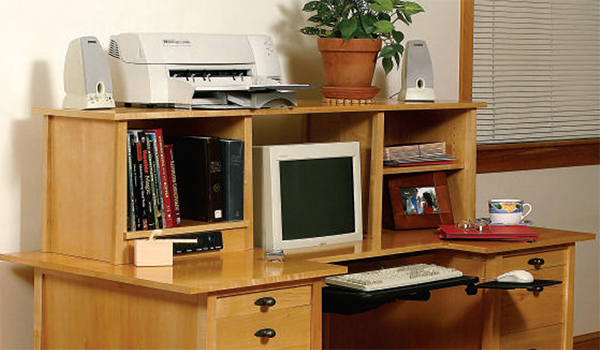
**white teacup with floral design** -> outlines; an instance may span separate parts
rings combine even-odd
[[[524,203],[523,200],[515,199],[491,199],[489,202],[489,211],[491,223],[497,225],[518,225],[532,212],[532,206],[528,203]],[[528,211],[524,214],[524,208],[528,206]]]

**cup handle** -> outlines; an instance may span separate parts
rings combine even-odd
[[[523,205],[523,209],[524,211],[526,206],[527,207],[530,209],[526,213],[522,215],[521,222],[530,214],[532,210],[532,206],[528,203],[524,203]]]

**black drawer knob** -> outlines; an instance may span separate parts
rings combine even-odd
[[[544,287],[543,286],[535,285],[536,286],[529,287],[526,289],[530,292],[538,293],[543,291],[544,289]]]
[[[264,297],[256,300],[254,304],[257,306],[264,306],[271,307],[275,305],[276,304],[276,300],[274,298],[270,297]]]
[[[276,331],[270,328],[264,328],[266,329],[262,329],[254,333],[254,336],[261,338],[274,338],[276,335]]]
[[[529,266],[530,265],[536,266],[540,266],[544,264],[545,262],[545,260],[541,258],[533,258],[528,261]]]

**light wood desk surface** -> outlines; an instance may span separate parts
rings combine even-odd
[[[38,251],[13,253],[0,255],[0,259],[7,261],[49,270],[131,284],[186,294],[197,294],[330,276],[346,272],[346,267],[332,264],[338,262],[440,249],[485,254],[497,254],[596,239],[592,234],[542,228],[533,228],[540,234],[540,238],[534,242],[470,241],[442,240],[437,237],[437,230],[395,231],[385,231],[381,236],[381,241],[368,237],[363,242],[341,244],[307,249],[298,249],[287,252],[284,261],[279,263],[270,263],[264,260],[264,251],[260,249],[246,251],[225,253],[210,253],[198,256],[175,258],[174,267],[137,267],[133,265],[114,265],[104,262],[52,253],[42,253]]]

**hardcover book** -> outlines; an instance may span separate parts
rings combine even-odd
[[[150,182],[152,205],[153,213],[154,211],[155,228],[164,228],[162,219],[163,217],[162,202],[160,192],[160,182],[157,170],[158,170],[158,164],[156,156],[156,136],[154,133],[145,131],[146,135],[148,156],[148,166],[150,174]]]
[[[221,159],[221,145],[218,137],[200,136],[175,137],[170,140],[173,145],[173,149],[179,196],[181,218],[185,219],[209,222],[216,222],[223,221],[223,183]]]
[[[173,227],[172,202],[169,190],[167,170],[164,151],[164,141],[163,132],[161,128],[148,130],[146,131],[155,135],[155,155],[157,162],[158,187],[162,208],[163,227]]]
[[[174,161],[173,150],[173,146],[169,144],[164,146],[165,160],[167,172],[168,188],[170,198],[171,198],[173,222],[173,227],[177,227],[181,225],[180,207],[177,180]]]
[[[223,197],[224,221],[239,221],[243,220],[244,188],[244,145],[242,140],[232,139],[221,139],[221,152],[223,171]]]
[[[141,177],[142,195],[144,213],[146,221],[145,229],[151,230],[156,229],[155,220],[155,216],[153,208],[154,207],[152,197],[153,197],[151,183],[151,176],[147,140],[146,134],[140,130],[135,131],[135,132],[139,140],[139,148]]]

